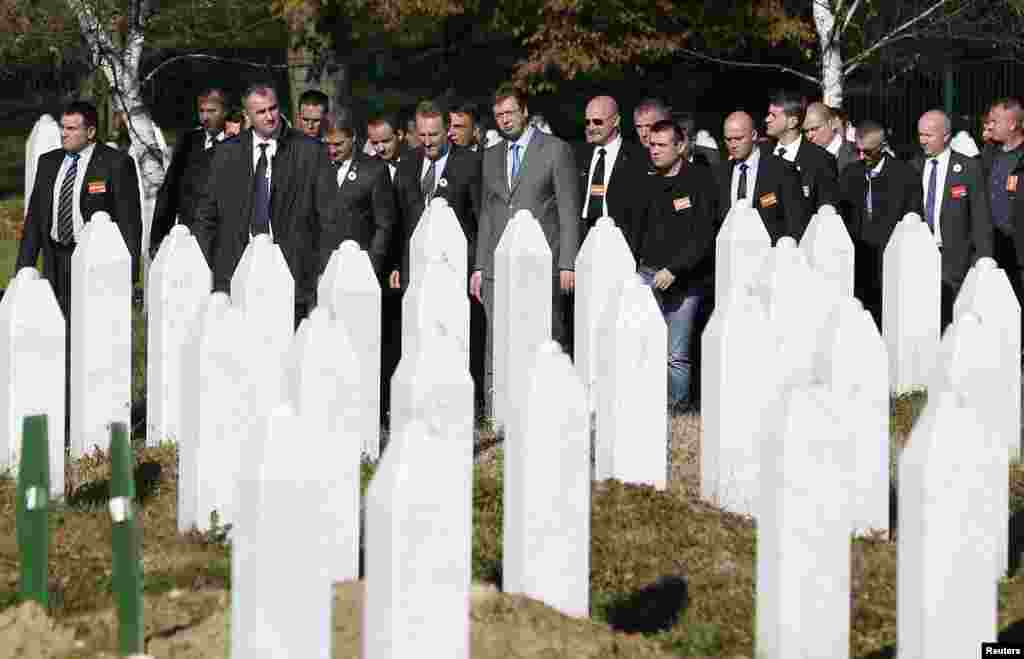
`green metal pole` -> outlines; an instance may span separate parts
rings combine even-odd
[[[144,653],[144,635],[142,589],[142,568],[137,523],[134,510],[135,488],[133,473],[134,461],[126,425],[120,422],[111,424],[111,498],[109,504],[112,521],[113,583],[118,612],[119,628],[119,648],[122,656]]]
[[[50,482],[47,419],[45,415],[25,417],[23,424],[23,431],[17,488],[16,531],[20,557],[21,574],[19,596],[22,601],[33,600],[48,608],[48,562],[49,544],[48,511]]]

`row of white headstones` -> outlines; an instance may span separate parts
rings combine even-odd
[[[957,301],[956,318],[940,349],[938,333],[939,255],[919,216],[901,221],[885,252],[884,340],[852,294],[852,245],[839,217],[827,206],[815,216],[799,245],[785,237],[773,249],[757,212],[740,205],[730,213],[717,239],[716,310],[704,335],[702,493],[723,507],[759,517],[758,644],[770,656],[844,656],[848,655],[850,532],[888,527],[888,391],[928,386],[929,402],[900,461],[900,653],[915,647],[972,648],[995,635],[995,586],[1006,565],[1007,461],[1017,450],[1019,419],[1019,308],[1004,274],[985,258],[972,269]],[[172,438],[179,444],[179,528],[207,529],[212,511],[234,526],[233,629],[233,648],[246,656],[260,647],[330,656],[330,583],[358,577],[360,450],[375,459],[378,449],[380,290],[365,252],[349,241],[336,250],[317,288],[320,305],[293,333],[294,284],[278,247],[261,237],[250,243],[231,281],[231,295],[210,292],[210,270],[187,228],[176,227],[157,253],[148,290],[148,441]],[[622,234],[607,217],[590,232],[578,256],[576,368],[549,339],[551,255],[537,220],[523,212],[511,219],[496,252],[494,412],[506,435],[504,589],[540,599],[573,616],[589,610],[590,416],[594,415],[596,476],[665,487],[666,327],[650,290],[640,283]],[[396,656],[429,647],[468,654],[473,420],[468,358],[465,236],[444,200],[434,200],[413,235],[410,288],[403,300],[403,356],[392,385],[393,435],[367,500],[364,647],[368,656]],[[106,423],[127,420],[130,395],[130,257],[115,225],[102,213],[87,224],[72,260],[72,456],[107,443]],[[0,410],[12,464],[20,420],[27,412],[48,412],[54,439],[63,431],[64,323],[48,283],[26,268],[12,282],[0,305],[0,358],[8,362]],[[53,441],[54,494],[62,494],[63,453]],[[301,545],[306,559],[279,570]],[[279,598],[284,577],[295,597]]]

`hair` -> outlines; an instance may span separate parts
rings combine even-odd
[[[197,97],[198,102],[202,103],[204,101],[216,101],[220,103],[222,107],[227,108],[228,106],[228,95],[222,88],[216,87],[209,87],[201,90]]]
[[[493,104],[497,105],[507,99],[514,98],[522,110],[527,108],[528,98],[526,92],[520,87],[510,82],[506,82],[498,86],[493,95]]]
[[[328,96],[323,92],[317,89],[308,89],[300,95],[298,104],[300,108],[303,106],[318,106],[322,108],[325,113],[328,112],[330,104]]]
[[[994,109],[1000,107],[1014,114],[1015,119],[1020,127],[1024,122],[1024,105],[1018,97],[1009,96],[997,99],[992,105],[990,109]]]
[[[87,128],[90,127],[97,128],[99,119],[97,110],[94,104],[87,101],[80,100],[76,100],[65,106],[62,112],[62,116],[78,114],[83,117],[83,127]]]
[[[769,104],[777,106],[782,108],[784,114],[788,117],[796,117],[799,126],[803,122],[806,109],[805,99],[793,92],[781,90],[774,93],[770,98]]]
[[[441,103],[433,100],[424,100],[417,105],[415,110],[414,117],[422,117],[427,118],[440,117],[442,121],[442,125],[446,128],[449,126],[450,118],[448,113]]]
[[[671,109],[662,99],[654,97],[648,97],[641,100],[634,109],[634,117],[638,114],[646,112],[655,112],[667,118],[671,116]]]
[[[858,123],[856,127],[856,134],[858,138],[873,134],[881,134],[884,142],[886,136],[886,132],[884,127],[878,122],[869,119],[865,119]]]
[[[244,114],[242,108],[233,105],[227,112],[224,119],[228,122],[243,124],[244,122]]]
[[[478,104],[474,102],[465,100],[457,99],[452,102],[449,109],[449,113],[455,113],[468,115],[471,119],[474,125],[479,124],[480,120],[481,112]]]
[[[343,107],[333,111],[326,112],[322,119],[322,132],[325,136],[333,132],[338,132],[355,138],[355,129],[352,114],[347,108]]]
[[[392,113],[393,114],[378,114],[371,117],[367,124],[367,128],[374,126],[381,125],[385,125],[391,128],[393,132],[397,135],[400,130],[404,132],[404,122],[401,122],[397,115]]]
[[[676,144],[680,144],[687,141],[687,130],[674,120],[660,120],[651,125],[650,134],[666,132],[672,132]]]
[[[249,84],[245,89],[241,98],[244,105],[251,95],[266,95],[271,92],[277,98],[277,94],[275,86],[271,83],[267,81],[256,81]]]

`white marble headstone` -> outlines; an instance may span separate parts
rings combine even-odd
[[[507,437],[504,468],[503,591],[510,593],[520,593],[541,601],[567,615],[586,618],[589,614],[590,514],[589,413],[582,385],[568,357],[554,341],[548,341],[536,350],[520,425]]]
[[[998,362],[998,373],[992,375],[998,384],[993,384],[989,393],[994,397],[992,415],[993,431],[1003,438],[1011,459],[1018,458],[1020,453],[1021,401],[1021,384],[1019,360],[1021,349],[1020,320],[1020,305],[1004,271],[998,268],[993,259],[985,257],[978,260],[968,273],[962,285],[954,305],[954,319],[969,311],[976,313],[985,327],[995,330],[999,353]]]
[[[494,255],[494,276],[495,280],[493,310],[493,318],[489,319],[491,326],[491,353],[493,372],[492,384],[493,390],[492,412],[498,426],[504,425],[507,421],[509,406],[505,373],[507,356],[506,352],[509,320],[508,287],[500,285],[499,281],[507,281],[509,277],[509,255],[520,221],[532,215],[526,210],[519,210],[509,219],[496,247]]]
[[[844,222],[833,206],[825,204],[821,207],[818,213],[813,215],[798,245],[803,250],[812,269],[821,274],[827,282],[834,286],[837,294],[844,297],[854,296],[854,247]]]
[[[383,659],[442,656],[454,659],[468,659],[470,651],[470,580],[471,502],[467,491],[456,491],[471,478],[472,460],[439,460],[453,456],[452,439],[423,421],[415,421],[396,431],[370,484],[366,497],[365,594],[362,625],[362,656]],[[452,483],[446,480],[457,473]]]
[[[990,485],[991,465],[1000,461],[985,443],[985,430],[964,394],[950,389],[929,392],[928,401],[900,458],[898,503],[897,630],[900,657],[959,657],[978,656],[982,642],[995,642],[998,633],[997,618],[998,586],[996,566],[999,539],[993,532],[992,520],[1000,516],[1004,524],[1008,516],[1006,493]]]
[[[887,346],[890,365],[890,390],[898,394],[925,388],[934,367],[940,339],[940,297],[941,265],[940,256],[932,234],[919,215],[911,212],[897,224],[883,253],[883,296],[882,333]]]
[[[614,478],[628,483],[645,484],[664,490],[667,476],[668,376],[666,347],[668,343],[666,324],[652,290],[635,275],[622,280],[612,291],[600,321],[596,347],[597,370],[595,382],[597,411],[595,434],[595,479]]]
[[[41,155],[49,151],[62,148],[61,128],[57,121],[49,114],[43,114],[35,123],[29,135],[25,149],[25,175],[24,214],[27,215],[38,166],[38,160]]]
[[[577,275],[574,297],[574,361],[588,395],[588,403],[592,411],[596,409],[594,382],[596,377],[598,324],[614,289],[623,279],[635,277],[636,262],[621,230],[610,217],[601,217],[588,233],[576,257],[575,268]]]
[[[850,514],[845,509],[848,500],[850,452],[851,446],[836,409],[843,401],[823,386],[796,386],[785,395],[781,420],[762,449],[761,512],[758,522],[756,598],[756,655],[765,659],[787,659],[795,657],[838,659],[849,658],[850,592]]]
[[[71,406],[70,455],[72,459],[80,457],[97,445],[105,452],[109,445],[109,423],[122,422],[130,428],[132,337],[132,271],[131,256],[118,228],[106,212],[96,212],[77,237],[77,245],[72,256],[71,291]]]
[[[715,306],[721,305],[725,301],[731,289],[744,287],[752,282],[772,247],[771,238],[757,210],[753,209],[748,202],[742,200],[735,203],[729,211],[716,238],[715,275]]]
[[[254,338],[257,348],[253,356],[252,370],[256,381],[257,403],[261,409],[269,410],[284,401],[283,380],[284,359],[294,335],[295,301],[295,282],[279,246],[266,233],[254,237],[247,246],[232,276],[230,286],[232,304],[242,312],[247,332]]]
[[[0,372],[5,376],[0,387],[0,473],[8,468],[16,474],[22,445],[24,420],[27,415],[46,414],[47,418],[51,499],[64,496],[65,426],[66,330],[64,319],[49,281],[42,278],[36,268],[24,267],[9,283],[0,303]]]
[[[410,239],[409,270],[409,284],[414,284],[423,277],[426,266],[431,263],[444,265],[460,284],[460,291],[465,292],[468,275],[467,239],[454,211],[443,197],[434,197],[424,212]]]
[[[723,303],[716,306],[702,337],[702,366],[700,370],[702,386],[701,496],[731,512],[754,515],[760,492],[760,434],[762,413],[769,400],[777,397],[777,374],[766,356],[774,347],[769,324],[761,301],[741,289],[734,289]]]
[[[458,349],[460,362],[468,369],[469,364],[470,302],[466,294],[465,281],[444,262],[432,261],[423,266],[417,279],[413,279],[402,298],[402,359],[416,356],[420,350],[429,350],[439,336],[453,339]]]
[[[162,244],[153,262],[146,291],[147,300],[147,421],[146,444],[154,447],[164,440],[177,441],[181,422],[181,366],[184,346],[188,333],[212,287],[211,272],[196,239],[185,225],[175,225]]]
[[[380,417],[381,289],[368,254],[354,241],[346,240],[333,252],[318,285],[318,302],[329,310],[332,318],[346,332],[359,359],[365,396],[362,400],[363,412],[359,417],[365,424],[360,433],[366,440],[362,451],[375,461],[380,455]]]

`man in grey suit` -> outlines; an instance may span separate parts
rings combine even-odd
[[[806,111],[802,126],[803,132],[806,138],[813,143],[823,148],[836,159],[837,168],[840,175],[846,167],[859,159],[855,144],[847,140],[835,127],[836,123],[834,111],[823,103],[817,102],[809,105]]]
[[[484,304],[488,319],[493,318],[494,266],[494,251],[509,220],[517,210],[527,209],[539,220],[552,253],[554,278],[552,289],[552,338],[560,343],[571,355],[572,341],[571,326],[572,308],[570,295],[574,288],[574,263],[580,240],[581,199],[572,149],[566,142],[528,126],[529,115],[525,93],[508,83],[499,87],[494,96],[494,117],[505,141],[485,150],[483,155],[481,205],[476,251],[470,286],[470,293]],[[485,388],[489,393],[493,367],[492,327],[489,322],[488,331]]]

